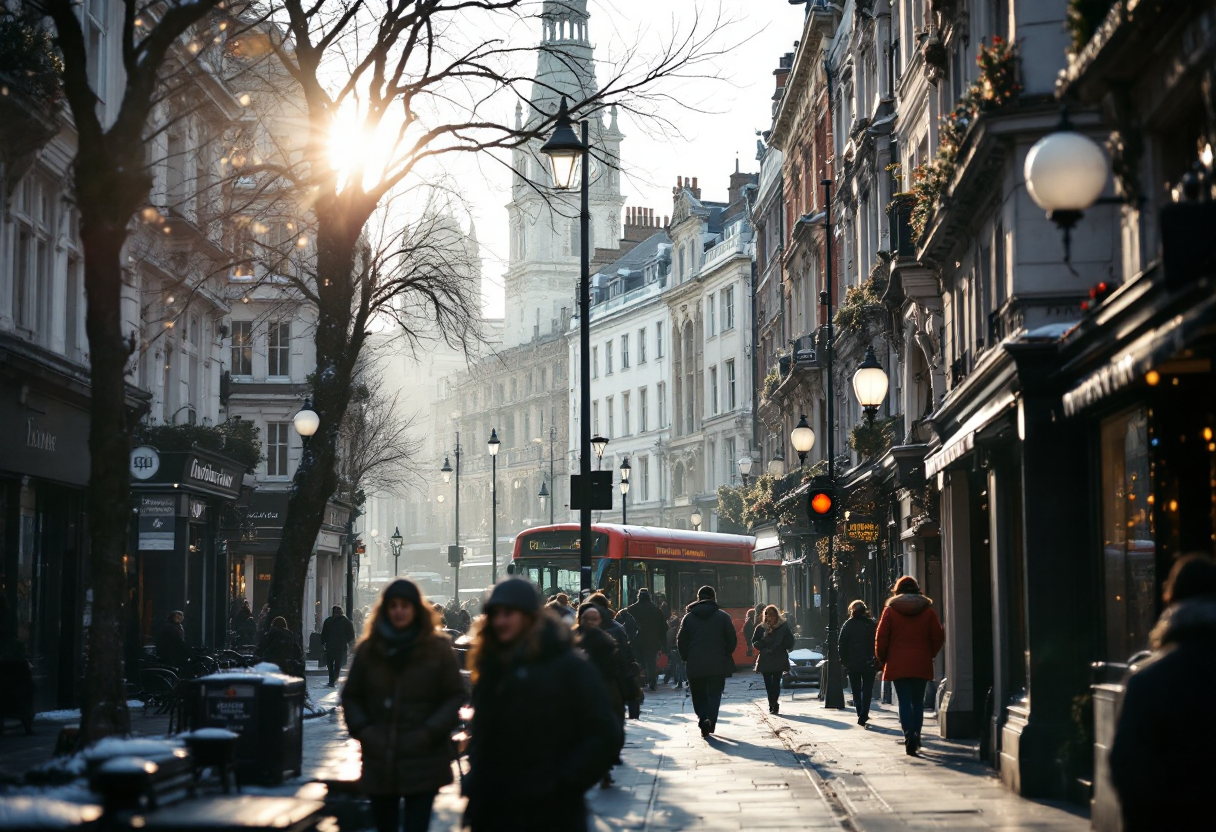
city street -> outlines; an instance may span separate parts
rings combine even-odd
[[[589,796],[596,830],[754,829],[849,830],[856,832],[895,832],[920,829],[1088,831],[1089,819],[1074,808],[1022,799],[1005,789],[991,771],[976,762],[972,744],[936,740],[933,716],[926,714],[926,746],[918,760],[904,756],[894,706],[878,706],[868,730],[859,729],[851,712],[825,711],[812,688],[783,693],[781,716],[767,715],[761,679],[749,672],[729,681],[716,737],[702,741],[691,717],[691,700],[666,686],[648,696],[640,720],[628,722],[624,765],[613,771],[617,784],[609,790],[592,790]],[[306,723],[305,779],[357,776],[358,746],[346,737],[339,713]],[[438,798],[432,832],[458,830],[462,805],[457,784],[445,789]],[[538,729],[538,741],[551,742],[560,755],[560,733]],[[334,703],[338,694],[331,692],[321,702]]]

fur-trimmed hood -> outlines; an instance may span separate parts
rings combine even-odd
[[[933,605],[933,601],[926,596],[918,593],[906,593],[904,594],[896,595],[886,601],[886,606],[899,613],[909,616],[916,616]]]
[[[1163,612],[1150,636],[1152,645],[1155,650],[1187,640],[1198,639],[1216,640],[1216,596],[1203,596],[1186,600],[1170,607]]]

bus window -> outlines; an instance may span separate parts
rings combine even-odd
[[[594,586],[605,594],[611,604],[617,604],[621,587],[621,562],[615,559],[601,558],[596,565],[594,571],[595,577]]]
[[[673,606],[684,607],[697,601],[697,593],[700,587],[708,585],[719,591],[717,570],[711,566],[695,570],[690,568],[681,568],[678,574],[678,599],[670,599]],[[721,598],[718,602],[721,606]]]
[[[720,565],[718,571],[717,599],[720,606],[726,608],[743,608],[752,606],[755,602],[752,569],[746,566]]]

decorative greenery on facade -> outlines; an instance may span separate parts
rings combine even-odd
[[[237,417],[214,426],[183,424],[151,425],[139,425],[135,431],[134,444],[147,444],[162,452],[190,451],[196,446],[222,455],[242,464],[249,470],[256,468],[264,459],[259,428],[254,422]]]
[[[865,308],[881,304],[882,291],[872,274],[858,286],[847,288],[843,302],[838,307],[833,320],[837,331],[859,333],[864,329]]]
[[[50,109],[62,99],[61,79],[63,68],[62,60],[54,45],[51,33],[30,21],[7,10],[0,9],[0,79],[7,95],[9,87]]]
[[[762,400],[770,400],[774,392],[779,385],[781,380],[781,375],[778,367],[773,367],[767,373],[762,382],[761,395]]]
[[[1081,52],[1094,35],[1114,4],[1114,0],[1069,0],[1066,16],[1066,26],[1070,35],[1071,49],[1074,54]]]
[[[980,72],[979,76],[958,101],[954,109],[939,121],[939,142],[935,157],[912,170],[910,190],[915,202],[910,219],[914,240],[921,238],[936,207],[938,199],[953,178],[961,145],[975,119],[982,114],[994,112],[1014,101],[1022,88],[1017,79],[1018,60],[1016,46],[995,35],[990,46],[981,44],[976,59]]]
[[[871,425],[868,421],[864,421],[854,426],[850,432],[849,445],[865,459],[869,459],[877,457],[889,450],[895,440],[895,435],[900,418],[895,417],[885,419],[878,419]]]
[[[732,530],[745,532],[764,522],[775,522],[781,525],[793,525],[796,521],[796,511],[790,507],[777,508],[782,498],[802,484],[809,476],[798,469],[780,478],[776,478],[767,473],[757,478],[746,487],[722,485],[718,489],[718,513],[720,528],[724,529],[723,520]]]

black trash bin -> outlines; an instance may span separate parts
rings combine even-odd
[[[225,728],[238,734],[235,753],[235,772],[238,782],[242,784],[276,785],[301,772],[305,683],[303,679],[278,673],[254,671],[226,671],[192,680],[188,713],[191,730],[209,727]]]

